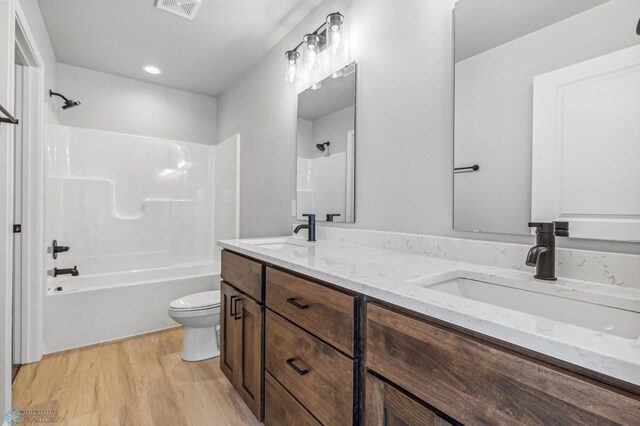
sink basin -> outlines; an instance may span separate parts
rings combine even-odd
[[[315,246],[313,242],[309,242],[301,239],[290,237],[278,237],[276,238],[267,238],[251,239],[243,240],[243,242],[260,247],[275,250],[280,250],[290,248],[311,247]]]
[[[421,286],[424,288],[468,299],[529,314],[610,334],[629,339],[638,339],[640,335],[640,313],[620,308],[582,301],[523,289],[490,282],[462,277],[458,277],[449,280]]]

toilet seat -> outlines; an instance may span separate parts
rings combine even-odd
[[[209,291],[192,294],[173,300],[169,305],[169,310],[179,312],[189,312],[209,310],[220,306],[220,292],[218,289],[213,291]]]

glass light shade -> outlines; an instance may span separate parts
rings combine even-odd
[[[298,60],[300,55],[297,51],[293,50],[291,51],[287,51],[285,54],[286,61],[285,62],[285,81],[291,83],[299,81],[300,77]]]
[[[337,12],[328,15],[326,20],[327,26],[326,30],[327,36],[327,48],[330,53],[334,54],[342,52],[344,50],[342,25],[344,21],[344,16]]]
[[[317,68],[319,65],[318,60],[319,50],[319,46],[320,38],[315,34],[306,34],[303,39],[303,66],[307,69],[311,70]]]

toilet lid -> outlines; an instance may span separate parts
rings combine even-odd
[[[219,289],[214,291],[209,291],[192,294],[174,300],[168,305],[172,309],[191,310],[217,306],[220,305],[220,293]]]

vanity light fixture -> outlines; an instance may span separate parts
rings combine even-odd
[[[344,16],[339,11],[328,15],[324,23],[313,32],[305,35],[302,41],[294,48],[285,52],[285,81],[292,83],[299,81],[300,77],[299,66],[300,52],[298,51],[302,46],[302,62],[305,69],[312,70],[319,66],[318,56],[325,49],[334,54],[341,53],[344,49],[342,29],[343,29]],[[334,74],[332,77],[336,78],[340,76]]]
[[[327,43],[328,49],[332,54],[336,54],[342,52],[344,48],[342,37],[342,25],[344,21],[344,16],[338,12],[331,14],[327,16],[326,20],[327,26]]]
[[[161,74],[161,70],[154,66],[149,65],[144,67],[143,66],[144,71],[145,71],[150,74],[156,75]]]
[[[304,36],[303,41],[304,41],[303,48],[303,64],[305,68],[310,70],[319,67],[318,59],[320,43],[320,39],[318,35],[312,33]]]
[[[298,69],[299,66],[298,61],[300,54],[295,50],[290,50],[285,53],[286,60],[285,65],[285,81],[291,83],[297,82],[300,79]]]

